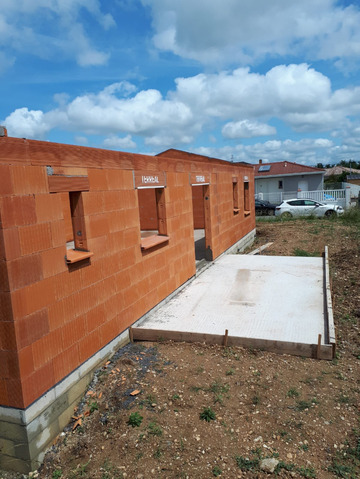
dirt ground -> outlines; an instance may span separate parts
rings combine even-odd
[[[325,245],[329,246],[331,275],[338,348],[334,361],[321,361],[254,350],[169,342],[130,344],[121,350],[99,371],[70,423],[46,455],[43,466],[30,476],[40,478],[96,478],[103,479],[138,478],[269,478],[360,478],[360,260],[360,227],[342,222],[322,219],[279,222],[262,221],[257,224],[257,239],[252,249],[270,242],[272,246],[261,253],[268,255],[321,255]],[[0,476],[10,478],[7,473]]]

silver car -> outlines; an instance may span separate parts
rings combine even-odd
[[[275,212],[275,216],[280,216],[283,218],[290,218],[294,216],[310,216],[312,215],[321,217],[325,216],[328,217],[332,217],[344,213],[344,209],[342,207],[335,204],[330,204],[322,203],[309,199],[290,199],[288,200],[284,200],[280,205],[276,207]]]

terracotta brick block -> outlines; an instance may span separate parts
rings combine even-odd
[[[86,314],[86,318],[85,322],[86,326],[86,332],[89,333],[94,331],[95,330],[102,324],[106,321],[106,312],[104,303],[103,303],[92,309]]]
[[[0,195],[11,195],[15,192],[14,191],[11,174],[10,171],[10,166],[8,165],[0,165]]]
[[[90,262],[92,263],[86,267],[82,268],[80,272],[80,278],[81,288],[85,288],[91,285],[95,284],[101,280],[103,276],[103,262],[108,258],[104,258],[100,261],[96,260]]]
[[[27,196],[7,197],[2,198],[0,215],[2,223],[2,228],[9,228],[15,226],[20,226],[34,224],[36,223],[35,198],[31,195]]]
[[[132,227],[134,228],[129,228],[125,230],[124,235],[124,248],[129,248],[136,245],[136,246],[140,245],[140,240],[141,242],[140,235],[140,229],[137,227]]]
[[[138,248],[134,247],[124,249],[119,253],[120,265],[121,269],[125,269],[135,264],[136,262],[136,250],[141,253],[140,249],[140,245],[138,245]]]
[[[45,335],[49,332],[48,311],[45,309],[36,313],[15,321],[16,340],[18,348],[21,349],[31,344],[39,339]]]
[[[52,247],[58,247],[56,246],[66,245],[66,226],[64,220],[59,221],[51,222],[50,225],[51,231]]]
[[[43,275],[44,279],[50,276],[54,276],[60,273],[67,272],[68,268],[65,262],[66,248],[64,244],[63,246],[47,250],[41,253]]]
[[[94,331],[93,333],[88,335],[81,339],[78,345],[79,355],[79,359],[80,363],[81,363],[88,359],[100,349],[102,345],[100,341],[100,337],[98,331]]]
[[[111,320],[103,324],[100,328],[100,332],[101,344],[104,345],[108,344],[111,340],[115,338],[121,331],[119,331],[117,318],[116,317]]]
[[[8,395],[7,396],[6,380],[1,378],[0,379],[0,405],[7,406],[9,406]]]
[[[12,321],[13,317],[12,303],[11,296],[9,292],[0,291],[0,321]]]
[[[48,188],[46,168],[45,166],[12,166],[11,172],[13,183],[14,190],[15,194],[19,195],[39,193],[44,193],[48,192]]]
[[[123,295],[124,294],[120,293],[119,294],[112,296],[104,303],[106,318],[107,321],[117,316],[120,312],[123,306]]]
[[[19,368],[20,372],[20,378],[24,378],[28,376],[33,373],[34,369],[34,363],[33,356],[32,345],[30,345],[18,351]]]
[[[48,308],[48,313],[49,327],[50,331],[56,330],[61,327],[66,323],[68,318],[65,318],[64,307],[63,302],[61,301],[56,301],[55,303],[51,304]]]
[[[19,377],[19,366],[17,353],[14,351],[0,351],[0,377],[5,378],[5,379]]]
[[[51,277],[43,279],[42,281],[32,284],[19,291],[22,293],[19,298],[23,303],[19,310],[23,312],[22,316],[26,316],[42,309],[52,304],[55,300],[55,277]],[[18,316],[19,311],[14,304],[13,307],[14,317],[18,320]],[[17,291],[14,292],[16,295]],[[15,311],[17,314],[15,316]],[[12,297],[13,299],[13,292]]]
[[[111,220],[109,224],[109,232],[112,233],[117,232],[121,232],[125,229],[126,225],[124,217],[125,217],[125,213],[123,209],[118,211],[113,211],[111,214]]]
[[[33,253],[43,251],[52,247],[52,240],[50,224],[48,223],[38,224],[29,226],[25,226],[19,229],[19,233],[20,245],[22,255],[32,254]]]
[[[105,211],[104,206],[104,194],[106,193],[95,191],[89,192],[83,192],[82,195],[84,214],[88,216],[98,214]]]
[[[130,209],[126,209],[123,214],[123,225],[127,228],[129,228],[136,227],[140,229],[140,224],[139,209],[136,207]]]
[[[39,194],[35,196],[35,202],[37,221],[38,223],[45,222],[53,221],[63,219],[63,205],[61,196],[57,194]]]
[[[26,407],[23,399],[23,394],[22,385],[20,379],[14,378],[6,380],[6,386],[8,402],[7,405],[13,407],[22,408]]]
[[[37,399],[48,390],[55,385],[54,371],[52,362],[51,362],[44,365],[39,369],[35,371],[30,375],[26,378],[22,380],[23,395],[25,408]]]
[[[117,170],[113,169],[113,170],[106,170],[107,182],[109,190],[120,190],[122,189],[133,188],[133,178],[132,171],[121,170]]]
[[[56,356],[61,353],[63,347],[62,343],[59,339],[59,331],[52,331],[38,340],[32,344],[32,349],[33,361],[35,369],[41,368],[43,364],[46,364]]]
[[[85,316],[81,316],[76,318],[77,319],[71,321],[63,326],[62,331],[62,340],[63,348],[68,348],[74,344],[79,342],[80,338],[84,337],[85,333]]]
[[[128,288],[131,284],[131,274],[130,269],[126,269],[115,275],[116,289],[117,292],[121,292]]]
[[[16,342],[15,329],[14,322],[10,321],[0,321],[0,350],[3,351],[7,351],[16,350]]]
[[[102,279],[104,279],[117,273],[120,271],[120,255],[118,254],[112,254],[112,255],[105,258],[100,262],[101,265]]]
[[[109,254],[107,249],[108,241],[108,236],[98,236],[100,237],[93,238],[89,238],[87,241],[89,250],[94,253],[96,260],[100,260],[105,257]]]
[[[42,266],[41,255],[35,254],[34,255],[24,256],[15,260],[7,262],[8,265],[9,283],[11,290],[15,290],[26,286],[38,281],[42,280]]]
[[[19,236],[18,232],[18,228],[10,228],[8,229],[0,230],[1,239],[0,237],[1,249],[0,258],[5,259],[9,261],[13,259],[19,258],[21,254]]]
[[[54,358],[53,362],[54,374],[55,381],[58,382],[71,372],[77,367],[78,367],[80,363],[79,359],[78,344],[75,344],[69,348],[65,349],[64,351]]]
[[[122,195],[121,191],[107,191],[103,193],[104,197],[104,211],[109,212],[116,211],[121,209],[122,205],[121,206]]]
[[[0,286],[2,291],[8,292],[10,290],[8,272],[8,263],[4,260],[0,260]]]
[[[88,222],[87,233],[89,238],[95,238],[100,236],[104,236],[108,235],[109,229],[109,218],[108,214],[99,214],[93,215],[88,217]]]
[[[90,188],[91,191],[96,190],[100,191],[104,191],[108,190],[107,177],[106,172],[105,170],[97,169],[89,169],[88,172],[88,176],[89,180]]]

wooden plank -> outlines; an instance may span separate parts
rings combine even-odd
[[[333,353],[335,356],[336,344],[336,334],[333,313],[333,308],[331,294],[330,276],[329,267],[328,247],[325,246],[324,258],[325,278],[325,304],[326,310],[325,315],[327,319],[328,337],[328,342],[332,345],[333,349]]]
[[[272,242],[270,242],[256,249],[249,253],[247,254],[250,255],[255,255],[260,253],[265,249],[269,247],[274,243]]]
[[[73,176],[75,177],[59,176],[48,176],[48,180],[49,190],[51,193],[60,192],[83,191],[89,191],[89,182],[88,177],[79,177]]]
[[[300,356],[313,358],[317,358],[318,352],[317,344],[294,343],[282,341],[247,338],[232,336],[228,336],[227,341],[228,347],[241,347],[265,350],[270,352]],[[204,343],[212,345],[224,345],[224,335],[176,331],[136,328],[132,328],[134,341],[150,341],[169,340],[177,342],[193,342]],[[325,359],[330,360],[333,358],[331,345],[322,345],[319,352],[319,359]]]

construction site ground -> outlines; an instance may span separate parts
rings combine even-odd
[[[194,478],[317,478],[322,479],[338,477],[354,479],[360,476],[360,230],[359,216],[335,220],[321,219],[258,222],[256,242],[251,249],[273,242],[262,254],[284,256],[320,256],[328,244],[338,352],[332,362],[244,349],[170,342],[132,343],[122,349],[98,372],[69,424],[47,453],[42,467],[29,476],[40,478],[97,478],[101,479]],[[22,475],[0,472],[0,478],[13,479]]]

